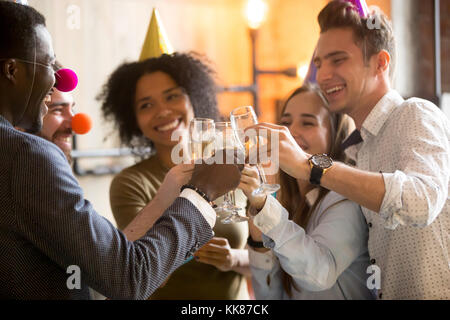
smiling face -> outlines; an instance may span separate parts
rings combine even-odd
[[[24,109],[22,114],[18,116],[17,122],[15,125],[24,129],[30,133],[36,133],[40,131],[42,126],[42,117],[47,113],[47,108],[44,102],[55,82],[54,72],[52,66],[55,61],[55,56],[53,50],[51,37],[45,26],[39,25],[35,28],[36,50],[36,60],[39,64],[32,64],[19,61],[23,68],[28,70],[27,74],[23,73],[20,90],[22,93]]]
[[[62,92],[54,88],[54,92],[52,93],[50,101],[47,102],[48,112],[44,118],[42,129],[39,135],[57,145],[66,155],[70,155],[72,147],[72,138],[73,134],[71,124],[73,116],[73,108],[75,104],[71,94],[66,92]]]
[[[290,132],[300,147],[306,152],[310,154],[323,153],[329,153],[331,146],[330,140],[331,130],[330,118],[328,111],[323,105],[323,103],[317,94],[313,92],[303,92],[296,95],[289,100],[282,115],[280,124],[288,127]]]
[[[163,147],[172,147],[179,142],[170,140],[173,133],[181,135],[187,132],[190,122],[194,117],[194,112],[188,96],[185,92],[170,76],[163,72],[158,71],[152,73],[143,75],[138,81],[136,85],[135,103],[134,105],[136,118],[138,125],[144,136],[151,140],[157,150]]]
[[[355,43],[352,30],[348,28],[333,28],[321,34],[319,40],[314,58],[314,62],[317,69],[317,82],[324,93],[329,103],[329,107],[332,112],[342,112],[348,114],[353,117],[360,112],[359,108],[365,108],[374,107],[369,105],[369,101],[372,100],[370,96],[374,91],[376,84],[376,56],[374,56],[365,64],[361,48]]]

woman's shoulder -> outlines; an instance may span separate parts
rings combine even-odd
[[[154,183],[155,178],[156,176],[158,181],[164,178],[165,173],[156,157],[152,156],[135,164],[124,169],[114,177],[112,181],[112,185],[120,185],[132,183],[137,183],[150,182]]]
[[[359,228],[365,225],[365,219],[360,206],[356,203],[335,192],[331,191],[327,193],[319,204],[314,212],[311,220],[312,226],[317,226],[322,223],[327,222],[340,223],[344,222],[347,226],[356,226]]]
[[[163,170],[156,156],[151,157],[143,160],[131,166],[124,168],[121,172],[117,174],[115,178],[130,177],[139,177],[151,174],[155,174],[161,172]]]
[[[337,211],[346,211],[348,215],[349,212],[361,213],[361,209],[358,204],[337,193],[333,191],[329,191],[324,197],[318,207],[317,214],[321,215],[323,213],[330,210]]]

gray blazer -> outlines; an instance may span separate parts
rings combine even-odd
[[[106,219],[96,213],[90,202],[84,199],[83,194],[62,152],[57,147],[43,139],[15,130],[10,123],[0,116],[0,299],[90,299],[88,286],[109,298],[124,299],[146,299],[176,269],[201,246],[212,238],[213,232],[204,217],[190,201],[184,198],[177,198],[150,230],[139,240],[131,242]],[[81,289],[69,289],[66,282],[73,272],[67,273],[67,268],[72,265],[79,266],[81,273]]]

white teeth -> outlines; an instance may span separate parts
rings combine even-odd
[[[333,88],[327,90],[326,93],[329,94],[342,90],[345,87],[343,86],[337,86]]]
[[[167,131],[173,129],[177,127],[179,123],[179,119],[177,119],[163,126],[157,127],[156,126],[156,130],[161,132],[163,131]]]
[[[60,141],[69,143],[70,141],[70,137],[63,138],[59,137],[61,138],[57,138],[57,140],[61,140]]]

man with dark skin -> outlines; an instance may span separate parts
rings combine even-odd
[[[90,299],[88,286],[109,298],[130,299],[145,299],[178,267],[200,247],[213,237],[212,227],[215,223],[215,212],[205,199],[214,199],[236,187],[240,179],[240,168],[236,165],[196,165],[188,186],[149,230],[151,211],[147,210],[137,217],[136,225],[143,229],[147,226],[145,234],[133,242],[128,240],[125,235],[97,213],[84,197],[67,161],[60,149],[52,143],[28,133],[40,132],[43,117],[47,111],[44,100],[54,85],[55,79],[52,65],[55,61],[51,37],[45,26],[45,18],[32,8],[8,2],[0,2],[0,122],[0,204],[2,208],[0,219],[0,299]],[[66,270],[79,270],[77,281],[70,285]],[[19,131],[13,127],[22,127],[27,133]]]

